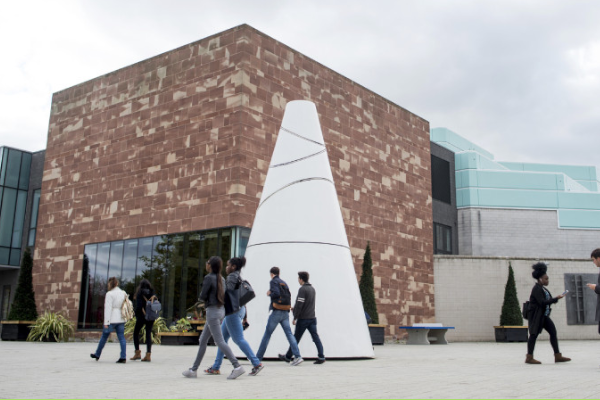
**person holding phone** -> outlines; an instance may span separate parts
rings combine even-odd
[[[600,273],[598,279],[598,284],[587,283],[586,285],[597,294],[597,305],[595,319],[596,321],[600,321]],[[591,254],[592,261],[596,267],[600,268],[600,248],[596,248]],[[599,334],[600,332],[600,323],[599,325]]]
[[[556,303],[565,296],[566,292],[558,296],[553,298],[548,289],[549,279],[547,272],[548,265],[542,262],[538,262],[532,266],[533,271],[532,276],[536,281],[530,296],[529,320],[529,337],[527,345],[527,353],[525,363],[530,364],[541,364],[541,362],[533,358],[534,349],[538,335],[545,329],[550,334],[550,342],[554,351],[555,363],[572,361],[570,358],[563,357],[559,350],[556,327],[550,317],[551,309],[550,305]]]

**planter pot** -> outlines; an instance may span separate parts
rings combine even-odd
[[[528,326],[495,326],[495,336],[496,342],[527,342],[528,338]]]
[[[195,332],[160,332],[159,335],[161,339],[161,345],[198,345],[199,333]]]
[[[33,321],[2,321],[2,328],[1,339],[7,341],[26,341],[27,338],[31,329],[30,326],[36,323]]]
[[[382,345],[384,344],[384,340],[385,330],[386,325],[376,324],[369,324],[368,326],[372,344],[375,345]]]

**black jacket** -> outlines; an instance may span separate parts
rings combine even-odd
[[[221,279],[222,283],[221,287],[224,292],[225,288],[225,280],[222,276],[218,276],[214,273],[211,273],[204,277],[204,279],[201,292],[199,297],[205,303],[205,307],[212,307],[210,306],[222,307],[223,305],[218,303],[217,290],[217,279]]]
[[[294,320],[305,319],[312,319],[316,318],[315,311],[315,305],[316,293],[314,289],[311,284],[307,283],[300,287],[293,310]]]
[[[145,310],[146,302],[150,298],[155,295],[154,291],[150,289],[141,289],[140,293],[136,294],[135,309],[135,313],[136,319],[145,319],[145,315],[143,310]]]
[[[279,300],[281,295],[280,293],[280,289],[279,288],[282,283],[289,288],[289,287],[285,281],[283,281],[277,274],[270,282],[270,289],[271,295],[270,293],[271,301],[269,306],[269,310],[273,310],[274,309],[272,303]]]
[[[550,293],[550,298],[548,301],[545,295],[543,286],[537,282],[533,288],[530,296],[529,317],[528,321],[529,325],[529,334],[539,334],[543,329],[546,316],[545,317],[546,306],[557,303],[558,298],[553,298]]]
[[[596,321],[600,321],[600,275],[599,273],[598,282],[595,288],[595,292],[597,295],[597,305],[595,319]],[[599,325],[599,334],[600,332],[600,323]]]
[[[241,283],[240,272],[238,271],[234,271],[228,275],[226,281],[225,304],[225,314],[230,315],[236,313],[240,310],[239,300],[240,296],[239,291]]]

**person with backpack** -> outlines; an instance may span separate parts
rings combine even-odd
[[[108,288],[105,296],[104,311],[104,322],[102,335],[95,353],[91,353],[90,357],[98,361],[101,355],[102,351],[111,332],[114,330],[116,333],[120,343],[120,357],[116,363],[126,363],[126,340],[124,334],[124,329],[125,321],[122,316],[122,309],[123,303],[128,294],[118,287],[119,283],[116,277],[110,277],[108,280]]]
[[[289,319],[289,312],[291,308],[291,294],[287,283],[279,277],[280,271],[278,267],[272,267],[270,270],[271,281],[270,282],[270,289],[266,295],[271,297],[271,302],[269,308],[272,311],[269,317],[263,338],[256,356],[261,361],[265,353],[272,334],[278,325],[281,325],[291,348],[294,359],[289,365],[296,366],[304,362],[299,351],[297,342],[291,330]]]
[[[555,363],[572,361],[570,358],[563,357],[559,350],[556,327],[550,317],[551,309],[550,305],[558,302],[558,300],[564,298],[564,293],[553,298],[547,287],[549,283],[549,278],[547,274],[548,265],[542,262],[538,262],[532,266],[533,271],[532,276],[536,281],[531,293],[529,301],[529,307],[527,315],[529,324],[529,337],[527,345],[527,353],[525,363],[530,364],[541,364],[541,362],[533,358],[534,349],[538,335],[545,329],[550,334],[550,342],[554,351]]]
[[[152,335],[152,331],[154,323],[154,319],[150,320],[146,320],[145,311],[146,305],[148,300],[155,296],[154,290],[150,282],[146,279],[142,279],[139,284],[134,296],[135,304],[136,304],[135,311],[136,323],[134,329],[133,337],[135,350],[135,355],[129,360],[140,360],[144,362],[151,362]],[[141,357],[140,344],[139,338],[142,327],[145,327],[146,347],[147,352],[144,358]]]
[[[315,309],[316,297],[316,293],[314,288],[309,282],[309,273],[301,270],[298,274],[298,280],[300,287],[295,304],[293,308],[293,312],[295,329],[294,336],[297,342],[299,343],[305,331],[308,330],[317,349],[318,358],[313,364],[321,364],[325,363],[325,359],[323,346],[317,331],[317,322]],[[291,346],[285,355],[279,353],[279,359],[286,362],[291,363],[292,351]]]
[[[226,344],[231,336],[234,342],[246,356],[253,366],[250,376],[256,376],[263,369],[263,365],[258,359],[248,343],[244,337],[244,333],[243,322],[246,317],[246,309],[245,304],[241,304],[240,299],[240,288],[242,280],[240,276],[241,270],[245,265],[246,261],[245,257],[236,257],[229,260],[226,269],[227,274],[225,300],[225,309],[226,315],[221,326],[221,330]],[[225,354],[219,349],[218,349],[216,358],[212,366],[204,371],[206,375],[219,375],[222,362]]]
[[[206,264],[207,271],[209,274],[205,276],[201,292],[199,297],[206,304],[206,321],[201,335],[199,339],[199,346],[197,355],[192,367],[182,373],[187,378],[197,378],[197,371],[206,351],[208,339],[212,336],[216,345],[225,355],[232,364],[234,368],[227,379],[235,379],[245,373],[245,369],[241,365],[224,339],[221,330],[221,323],[225,316],[225,279],[221,276],[222,260],[219,256],[212,256]]]

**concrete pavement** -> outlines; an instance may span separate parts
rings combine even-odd
[[[233,381],[226,380],[232,366],[225,360],[220,377],[199,374],[198,379],[186,379],[180,374],[193,362],[197,346],[153,346],[152,363],[131,362],[115,364],[119,354],[119,344],[108,342],[98,363],[88,356],[95,350],[96,344],[83,342],[61,343],[0,342],[0,398],[226,398],[598,398],[600,394],[600,341],[561,341],[561,350],[565,356],[573,358],[571,363],[555,364],[549,341],[537,341],[536,358],[544,363],[538,366],[524,364],[526,343],[452,343],[448,345],[412,346],[401,344],[375,346],[376,360],[329,361],[322,365],[314,365],[308,360],[296,368],[282,362],[265,362],[266,368],[256,377],[245,375]],[[216,348],[210,346],[200,369],[209,367],[216,354]],[[251,365],[244,359],[241,363],[249,373]],[[128,343],[128,358],[133,355],[133,346]]]

